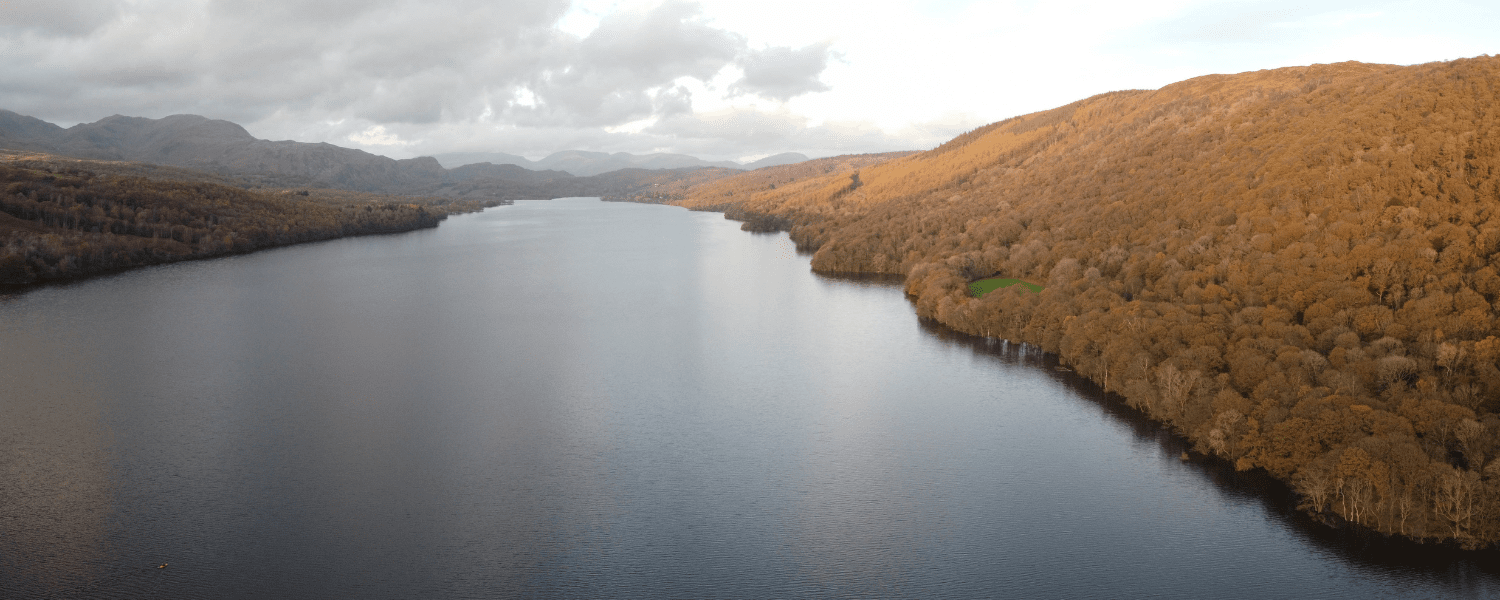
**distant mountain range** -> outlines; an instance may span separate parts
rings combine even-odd
[[[784,153],[771,156],[746,164],[729,161],[706,161],[689,155],[661,153],[637,155],[622,152],[610,153],[570,150],[555,153],[537,161],[533,161],[521,156],[500,152],[481,153],[475,152],[438,154],[434,156],[442,166],[450,169],[477,163],[491,163],[497,165],[515,165],[534,170],[553,170],[564,171],[577,176],[589,176],[627,168],[637,168],[654,170],[702,167],[715,167],[746,170],[797,163],[809,160],[807,156],[797,153]]]
[[[687,155],[655,154],[640,156],[577,151],[559,152],[538,162],[502,153],[443,155],[443,161],[430,157],[398,160],[332,144],[260,140],[235,123],[193,115],[175,115],[159,119],[115,116],[67,128],[6,110],[0,110],[0,148],[41,152],[87,159],[131,161],[184,167],[237,178],[259,185],[279,187],[318,187],[397,194],[470,195],[476,197],[525,198],[610,194],[658,176],[640,170],[721,168],[739,170],[806,160],[801,154],[782,154],[746,165],[707,162]]]
[[[275,177],[281,185],[309,185],[375,192],[409,191],[443,183],[446,170],[432,157],[398,160],[328,144],[254,139],[241,125],[194,115],[175,115],[159,119],[115,116],[67,128],[0,109],[0,148],[30,150],[88,159],[134,161],[185,167],[232,176],[258,175]]]

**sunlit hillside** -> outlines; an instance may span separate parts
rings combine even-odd
[[[735,206],[747,201],[803,193],[805,186],[819,182],[819,177],[846,173],[892,159],[911,155],[915,152],[893,152],[877,154],[845,155],[806,161],[787,165],[768,167],[707,182],[681,181],[659,186],[638,195],[633,199],[644,201],[668,202],[697,209],[719,206]]]
[[[1187,434],[1202,452],[1269,472],[1295,485],[1310,509],[1332,524],[1352,521],[1381,532],[1481,546],[1500,541],[1500,332],[1493,304],[1500,299],[1500,147],[1493,112],[1500,104],[1500,58],[1486,57],[1406,67],[1345,63],[1200,77],[1155,90],[1109,93],[980,128],[928,152],[768,184],[745,174],[683,191],[677,204],[723,210],[787,227],[819,271],[902,273],[920,314],[967,332],[1036,343],[1130,403]],[[1006,289],[975,299],[966,283],[996,273],[1045,285],[1042,294]]]

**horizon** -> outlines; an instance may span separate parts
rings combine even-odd
[[[726,1],[538,0],[506,4],[458,0],[430,3],[274,2],[252,8],[192,0],[127,3],[113,0],[15,1],[0,4],[1,107],[66,127],[116,114],[153,118],[189,113],[238,123],[258,138],[328,143],[397,158],[468,152],[500,152],[534,159],[562,151],[684,154],[706,160],[744,163],[787,151],[819,158],[844,154],[928,149],[973,128],[1115,90],[1151,89],[1199,76],[1348,61],[1408,65],[1494,53],[1500,10],[1475,3],[1178,1],[1125,6],[1107,3],[896,2],[874,9],[854,2],[741,4]]]

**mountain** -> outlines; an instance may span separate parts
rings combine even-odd
[[[446,173],[431,157],[398,160],[328,144],[254,139],[241,125],[194,115],[175,115],[159,119],[115,116],[65,129],[0,109],[0,147],[41,151],[86,159],[135,161],[184,167],[228,175],[266,174],[279,177],[286,183],[375,192],[407,192],[442,183]]]
[[[535,163],[539,168],[563,170],[580,176],[594,175],[625,168],[636,168],[653,170],[701,167],[741,168],[738,164],[730,161],[709,162],[686,155],[676,154],[656,153],[644,155],[634,155],[622,152],[610,154],[606,153],[571,150],[555,153]]]
[[[412,194],[483,200],[619,195],[634,192],[637,186],[689,178],[695,182],[732,173],[688,156],[659,154],[640,156],[569,151],[557,154],[527,166],[480,161],[446,169],[433,157],[397,160],[331,144],[260,140],[235,123],[192,115],[175,115],[159,119],[117,116],[67,128],[0,109],[0,148],[41,152],[95,160],[128,161],[180,167],[230,177],[250,185],[287,188],[327,188],[389,194]],[[482,158],[503,161],[522,158],[503,154],[467,155],[467,159]],[[550,169],[548,165],[567,165],[586,176]],[[658,170],[660,177],[634,171]],[[692,169],[705,169],[705,173],[691,174]]]
[[[522,156],[498,152],[461,152],[436,154],[434,158],[445,168],[452,169],[472,164],[483,163],[490,163],[496,165],[514,165],[533,170],[537,169],[536,163]]]
[[[485,162],[465,165],[447,170],[446,180],[452,182],[458,182],[487,179],[496,179],[539,184],[541,183],[570,179],[574,176],[565,172],[553,170],[533,170],[512,164],[493,164]]]
[[[749,170],[754,170],[768,167],[794,164],[811,160],[807,156],[799,153],[791,152],[769,156],[746,164],[742,168]]]
[[[1500,56],[1402,67],[1348,62],[1194,78],[1155,90],[1116,91],[981,127],[927,152],[773,182],[760,170],[688,187],[672,203],[738,215],[751,229],[784,228],[820,271],[903,275],[918,314],[970,334],[1026,342],[1057,355],[1071,370],[1191,440],[1193,451],[1242,469],[1260,469],[1292,485],[1316,519],[1396,535],[1479,548],[1500,542],[1500,217]],[[1002,290],[975,297],[967,283],[997,274],[1043,284],[1043,292]]]
[[[515,165],[534,170],[559,170],[578,176],[590,176],[626,168],[654,169],[652,170],[712,167],[746,170],[798,162],[808,160],[807,156],[796,153],[785,153],[772,156],[744,165],[730,161],[705,161],[689,155],[661,153],[638,155],[626,153],[610,153],[571,150],[558,152],[535,162],[520,156],[503,153],[451,153],[434,155],[441,164],[449,169],[480,162]]]

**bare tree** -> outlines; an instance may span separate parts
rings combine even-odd
[[[1434,500],[1434,508],[1438,515],[1450,524],[1453,538],[1461,541],[1466,540],[1470,529],[1470,522],[1475,510],[1475,497],[1478,485],[1478,474],[1441,464],[1436,493]]]

